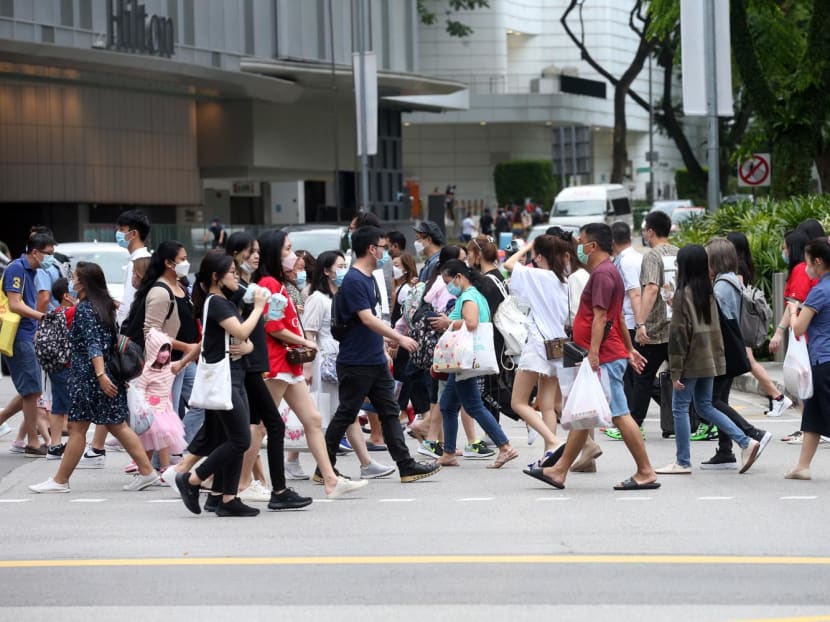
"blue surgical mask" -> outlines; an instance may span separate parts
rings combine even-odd
[[[346,267],[341,269],[337,269],[335,274],[334,283],[339,288],[342,284],[347,272]]]
[[[377,265],[378,269],[382,267],[391,261],[391,257],[388,250],[384,249],[382,257],[378,260]]]
[[[126,239],[126,233],[119,230],[115,232],[115,240],[118,245],[123,248],[128,248],[129,243]]]
[[[348,244],[349,248],[352,248],[352,233],[350,230],[348,233]]]
[[[55,258],[51,255],[47,254],[44,254],[43,259],[40,265],[40,268],[47,269],[55,264],[56,262]]]
[[[588,255],[585,254],[583,244],[579,244],[577,247],[577,251],[576,252],[579,259],[583,264],[587,264],[588,260]]]
[[[75,291],[73,282],[70,280],[68,284],[68,293],[73,299],[77,299],[77,292]]]
[[[462,294],[462,288],[452,282],[447,284],[447,291],[453,296],[457,298]]]
[[[786,251],[782,250],[782,251],[781,255],[783,260],[787,265],[789,262],[789,257]]]
[[[307,275],[305,270],[296,272],[296,286],[299,288],[303,288],[306,283]]]

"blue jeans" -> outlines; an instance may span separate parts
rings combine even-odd
[[[683,466],[691,467],[690,448],[690,429],[689,406],[693,399],[697,411],[701,418],[718,427],[719,433],[725,433],[743,449],[749,445],[750,439],[724,414],[712,405],[713,378],[680,378],[685,387],[682,391],[674,389],[672,396],[672,406],[675,429],[676,455],[676,464]]]
[[[509,442],[506,435],[491,413],[484,407],[476,378],[457,380],[456,374],[449,374],[444,391],[440,398],[440,408],[443,419],[444,441],[444,452],[450,455],[455,455],[459,409],[463,406],[465,410],[482,428],[496,445],[500,447]]]

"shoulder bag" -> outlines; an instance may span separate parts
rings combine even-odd
[[[225,355],[221,360],[215,363],[208,363],[202,351],[196,372],[189,402],[189,407],[218,411],[228,411],[233,410],[230,366],[229,337],[227,332],[222,329],[224,333]],[[203,313],[203,330],[207,331],[207,323],[208,307],[213,296],[209,296],[205,302]]]
[[[13,357],[14,344],[21,319],[21,316],[11,311],[8,298],[3,286],[5,274],[0,279],[0,353],[9,357]],[[24,288],[25,290],[25,276],[22,278],[23,286],[20,293],[22,299]]]

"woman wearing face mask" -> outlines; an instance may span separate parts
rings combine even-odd
[[[305,297],[302,292],[307,280],[304,259],[292,250],[283,258],[282,265],[285,280],[284,285],[290,298],[296,309],[299,316],[303,316],[305,301]]]
[[[286,278],[285,273],[286,267],[295,267],[296,255],[292,252],[290,239],[284,231],[267,231],[259,237],[260,255],[260,265],[254,276],[258,284],[274,293],[280,293],[291,301],[286,308],[284,319],[267,321],[265,326],[269,363],[267,386],[276,405],[284,399],[303,424],[309,449],[317,462],[319,475],[315,474],[324,485],[326,497],[332,499],[357,490],[367,483],[348,480],[336,474],[329,459],[321,425],[321,416],[311,396],[303,372],[302,365],[292,365],[286,360],[288,346],[303,346],[318,350],[316,342],[306,338],[300,326],[298,311],[288,295],[285,285]]]
[[[392,308],[390,316],[391,325],[396,328],[401,320],[405,303],[412,286],[417,280],[417,270],[414,258],[408,252],[403,252],[393,259],[393,287]],[[406,371],[407,365],[410,359],[409,354],[405,349],[399,348],[396,343],[389,345],[389,353],[393,360],[393,378],[402,383],[398,401],[401,412],[401,424],[406,425],[410,422],[406,410],[412,395],[412,379],[407,376]],[[429,407],[428,403],[419,405],[422,411],[426,411]]]
[[[808,243],[805,250],[806,275],[811,279],[817,280],[817,284],[812,288],[800,310],[797,302],[789,302],[790,324],[796,337],[802,339],[806,337],[811,362],[812,380],[814,392],[812,397],[804,401],[801,429],[803,433],[802,445],[797,465],[784,476],[788,479],[805,480],[811,479],[810,465],[818,447],[822,435],[830,435],[830,304],[830,245],[826,238],[816,238]]]
[[[331,376],[339,349],[339,343],[331,336],[331,311],[332,299],[346,275],[347,269],[344,255],[336,251],[326,251],[319,256],[310,286],[310,294],[307,299],[303,322],[306,337],[315,340],[319,348],[319,353],[312,364],[312,374],[311,389],[314,393],[327,395],[329,404],[329,411],[321,413],[326,425],[339,405],[339,391],[335,376]],[[367,445],[359,424],[355,421],[347,430],[347,437],[360,462],[361,479],[373,479],[388,476],[395,472],[395,468],[375,462],[370,456]]]

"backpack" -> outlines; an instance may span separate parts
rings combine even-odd
[[[676,266],[677,254],[672,255],[662,255],[662,259],[664,272],[663,285],[661,290],[661,294],[666,302],[666,319],[670,321],[672,317],[672,305],[667,302],[672,299],[676,289]]]
[[[144,354],[143,347],[129,337],[124,335],[120,335],[116,334],[111,357],[107,363],[109,371],[113,378],[115,384],[124,384],[137,377],[142,373],[144,365]]]
[[[62,308],[57,308],[51,312],[47,313],[40,322],[34,340],[34,348],[36,356],[43,370],[48,373],[63,369],[69,361],[71,353],[71,346],[69,338],[69,331],[64,313]]]
[[[331,306],[330,329],[333,338],[339,342],[343,339],[351,328],[361,321],[355,313],[349,320],[344,321],[339,312],[339,307],[342,307],[342,303],[341,290],[339,290],[332,298]],[[379,304],[381,296],[377,282],[373,277],[376,305]]]
[[[410,318],[408,322],[410,327],[410,337],[418,343],[418,349],[410,355],[410,361],[418,368],[424,370],[431,369],[433,363],[434,351],[441,334],[434,330],[428,319],[433,316],[434,310],[431,304],[422,299],[426,293],[425,284],[420,283],[411,289],[416,290],[414,296],[412,290],[408,295],[405,308],[409,307]]]
[[[754,348],[762,346],[767,340],[773,315],[773,310],[767,302],[763,291],[751,285],[744,285],[740,288],[728,279],[720,278],[714,282],[725,281],[739,292],[741,296],[741,304],[739,318],[740,329],[746,346]]]
[[[146,297],[134,300],[127,317],[121,326],[120,334],[128,337],[131,341],[139,346],[143,353],[144,343],[144,328],[146,309]],[[166,290],[169,295],[169,309],[164,321],[169,319],[176,308],[176,304],[173,292],[168,285],[160,281],[156,281],[150,288],[160,287]]]
[[[504,354],[511,356],[517,356],[521,354],[528,337],[528,318],[519,308],[516,297],[508,294],[503,283],[493,275],[487,275],[499,289],[503,299],[493,315],[493,323],[500,333],[504,341]]]

